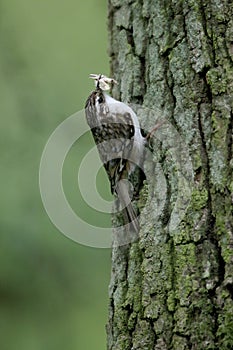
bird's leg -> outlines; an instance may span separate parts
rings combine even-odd
[[[165,122],[166,121],[162,121],[158,123],[157,123],[151,131],[147,134],[145,138],[146,140],[146,145],[150,147],[151,146],[150,141],[152,138],[153,134],[157,131],[159,127],[163,125]]]
[[[157,123],[153,129],[147,134],[146,139],[147,140],[149,140],[152,136],[157,130],[159,127],[165,123],[165,121],[164,121]]]

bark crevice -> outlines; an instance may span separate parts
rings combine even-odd
[[[153,190],[156,196],[141,216],[142,225],[138,241],[130,245],[126,251],[119,248],[115,249],[112,259],[113,263],[110,311],[108,350],[117,350],[188,350],[218,349],[227,350],[233,347],[233,326],[232,322],[233,306],[233,196],[232,163],[233,103],[232,99],[233,49],[233,8],[229,2],[216,0],[206,1],[202,0],[172,1],[135,0],[130,3],[122,0],[109,0],[109,18],[111,73],[119,82],[118,90],[114,91],[115,97],[128,102],[135,102],[157,111],[154,115],[164,118],[171,127],[166,133],[175,139],[170,149],[163,138],[156,140],[153,149],[155,162],[151,168],[154,175]],[[169,229],[169,221],[178,197],[179,166],[171,155],[171,150],[182,153],[176,145],[176,137],[168,133],[174,129],[186,147],[192,162],[194,182],[190,181],[191,197],[184,216],[173,231]],[[148,114],[142,116],[145,130],[154,125],[158,120]],[[155,171],[159,162],[166,185],[160,188],[160,179]],[[158,215],[156,205],[164,200],[163,210]],[[187,166],[180,153],[182,167]],[[142,197],[146,195],[146,186],[141,192]],[[166,193],[162,192],[166,186]]]

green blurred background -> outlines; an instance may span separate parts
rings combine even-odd
[[[38,172],[41,154],[50,135],[59,124],[70,115],[83,108],[86,99],[93,86],[93,82],[88,80],[89,73],[108,73],[107,38],[107,0],[101,0],[10,0],[0,0],[0,68],[1,126],[0,134],[1,150],[1,211],[0,260],[0,344],[2,350],[73,349],[102,349],[106,347],[105,325],[107,321],[108,291],[108,284],[110,276],[110,250],[88,248],[73,242],[61,234],[51,223],[43,207],[40,196],[38,182]],[[78,148],[69,155],[65,169],[64,184],[73,206],[78,208],[80,204],[75,182]],[[100,186],[106,187],[106,178],[104,174],[100,177]],[[84,144],[92,141],[90,137],[83,140]]]

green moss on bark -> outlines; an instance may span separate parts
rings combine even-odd
[[[165,118],[177,133],[173,135],[167,126],[166,135],[155,142],[152,172],[154,194],[148,207],[143,209],[151,187],[147,184],[142,190],[138,203],[141,214],[141,229],[138,241],[124,248],[115,248],[113,255],[113,267],[110,291],[111,302],[108,329],[108,350],[152,349],[161,350],[169,349],[222,350],[233,348],[232,296],[233,280],[233,211],[232,198],[233,186],[232,131],[233,127],[232,76],[233,71],[232,60],[233,9],[228,0],[216,0],[204,2],[200,0],[174,1],[138,1],[109,0],[110,51],[112,76],[120,83],[114,91],[114,97],[127,102],[140,103],[149,108],[156,108],[156,113],[145,113],[141,115],[143,125],[150,130],[159,118]],[[178,134],[191,158],[195,181],[190,180],[191,196],[187,202],[185,214],[171,230],[171,216],[180,193],[187,197],[187,188],[179,183],[179,174],[187,165],[185,161],[177,162],[174,155],[182,157],[179,148],[169,147],[165,140],[172,140],[174,144]],[[156,168],[158,162],[162,168],[164,183]]]

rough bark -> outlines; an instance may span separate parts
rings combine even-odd
[[[175,350],[194,349],[233,349],[233,203],[232,150],[233,109],[232,97],[233,83],[233,3],[229,0],[109,0],[109,21],[111,70],[114,77],[119,83],[114,96],[124,101],[139,103],[150,108],[155,107],[164,112],[166,117],[184,140],[191,158],[194,175],[191,199],[185,215],[177,228],[171,232],[167,227],[177,190],[177,176],[174,163],[161,144],[157,144],[156,157],[159,161],[166,179],[166,204],[160,216],[143,214],[142,220],[143,224],[138,241],[121,247],[114,248],[112,255],[112,275],[110,287],[110,303],[109,320],[107,328],[109,350],[145,349],[171,349]],[[143,122],[150,127],[156,122],[145,115]],[[154,175],[155,184],[160,180]],[[147,225],[148,220],[152,220],[152,225]]]

